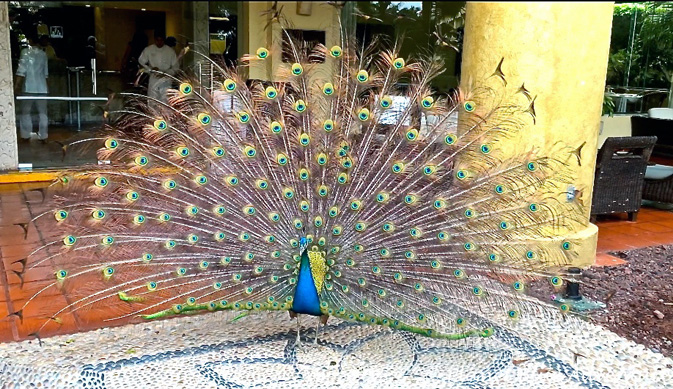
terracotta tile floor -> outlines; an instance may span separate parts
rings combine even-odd
[[[25,257],[40,240],[32,225],[25,239],[23,228],[14,224],[30,220],[30,209],[41,201],[41,194],[35,190],[46,186],[48,183],[28,183],[26,184],[8,184],[0,185],[0,259],[0,342],[22,339],[29,335],[25,329],[31,323],[44,322],[46,316],[36,307],[47,306],[65,298],[58,290],[43,294],[39,304],[31,304],[32,308],[24,312],[23,327],[16,316],[6,316],[11,312],[15,312],[32,294],[30,285],[39,281],[41,277],[52,277],[51,269],[44,266],[44,272],[35,272],[23,279],[25,285],[21,288],[21,280],[15,272],[21,269],[21,264],[15,262]],[[599,233],[596,266],[611,266],[623,264],[623,260],[607,253],[662,244],[673,244],[673,212],[649,208],[641,208],[637,222],[628,222],[626,215],[598,218]],[[94,310],[83,312],[79,311],[59,326],[55,322],[47,328],[50,334],[74,332],[93,329],[102,325]]]

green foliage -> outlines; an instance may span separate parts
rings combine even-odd
[[[612,85],[623,85],[628,76],[629,85],[634,85],[650,87],[669,87],[673,73],[673,2],[644,2],[640,3],[627,3],[615,5],[614,10],[612,39],[608,67],[607,84]],[[636,28],[631,53],[630,37],[634,21]],[[630,73],[629,70],[629,55],[630,57]]]
[[[605,94],[604,93],[604,98],[602,108],[602,115],[607,115],[611,117],[614,115],[615,109],[615,104],[613,99],[609,96]]]

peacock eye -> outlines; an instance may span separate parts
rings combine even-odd
[[[472,112],[475,110],[476,106],[474,102],[470,101],[466,101],[463,105],[466,112]]]
[[[182,146],[177,148],[176,149],[176,154],[181,157],[184,158],[190,155],[190,149],[184,146]]]
[[[225,155],[225,150],[220,146],[216,146],[212,148],[212,152],[215,157],[221,157]]]
[[[306,104],[302,99],[298,100],[294,103],[294,110],[300,113],[304,112],[306,109]]]
[[[342,51],[341,47],[337,46],[333,46],[330,50],[330,55],[335,58],[337,58],[341,56],[342,55]]]
[[[75,244],[76,242],[76,238],[70,234],[63,239],[64,244],[67,246],[71,246]]]
[[[275,121],[272,121],[270,125],[270,129],[272,133],[277,134],[281,132],[283,128],[281,124],[279,122]]]
[[[244,147],[244,153],[248,158],[252,158],[256,156],[256,150],[253,146],[249,146],[249,145]]]
[[[334,122],[330,119],[328,119],[324,121],[323,125],[323,129],[327,132],[329,132],[333,130],[334,128]]]
[[[242,112],[238,112],[236,115],[239,121],[240,122],[244,124],[250,121],[250,116],[247,112],[241,111]]]
[[[167,128],[167,124],[165,120],[159,119],[160,120],[155,120],[153,124],[155,129],[159,131],[162,131],[166,129]]]
[[[68,212],[64,210],[59,210],[54,213],[54,216],[58,222],[62,221],[66,219],[68,215]]]
[[[200,113],[199,115],[198,113],[197,120],[203,125],[207,125],[211,123],[211,116],[205,113]]]
[[[357,73],[356,77],[357,81],[361,83],[363,83],[369,80],[369,75],[367,71],[365,70],[361,70]]]
[[[390,108],[392,104],[392,98],[388,96],[386,96],[382,98],[380,102],[380,106],[385,109]]]
[[[282,153],[279,153],[276,158],[277,163],[282,166],[286,165],[288,163],[288,159],[286,155]]]
[[[266,98],[272,100],[276,98],[278,93],[277,92],[276,88],[270,86],[266,88],[265,93]]]
[[[358,113],[358,119],[361,121],[367,121],[370,117],[370,113],[369,109],[365,108],[362,108]]]
[[[192,93],[193,89],[190,83],[181,83],[179,87],[180,92],[185,95]]]
[[[302,74],[303,73],[303,69],[302,65],[298,63],[294,63],[291,67],[292,74],[293,74],[297,76]]]
[[[333,84],[329,83],[325,83],[322,89],[324,95],[329,96],[333,94],[334,92],[334,88]]]
[[[264,48],[265,47],[261,47],[257,49],[256,53],[257,57],[261,59],[265,59],[268,57],[269,53],[268,49]]]
[[[405,62],[403,58],[398,58],[393,61],[393,66],[397,69],[401,69],[405,66]]]
[[[236,88],[236,86],[237,86],[235,81],[231,79],[226,79],[223,83],[224,89],[229,92],[233,92]]]
[[[413,141],[417,140],[418,136],[418,130],[414,128],[412,128],[407,131],[405,135],[407,140],[409,141]]]
[[[148,158],[144,156],[138,156],[140,157],[136,157],[134,161],[136,165],[140,166],[144,166],[148,164]]]
[[[426,109],[429,109],[433,107],[434,105],[434,98],[430,96],[426,96],[428,97],[423,98],[421,102],[422,107]]]
[[[119,146],[118,141],[112,138],[108,138],[105,142],[105,147],[110,150],[116,149]]]
[[[398,174],[404,171],[405,166],[404,163],[400,162],[397,162],[393,164],[391,169],[393,173]]]

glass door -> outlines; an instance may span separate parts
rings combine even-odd
[[[57,1],[13,1],[9,3],[10,11],[12,70],[15,76],[16,115],[20,168],[53,168],[97,162],[95,148],[68,148],[65,154],[63,146],[77,140],[92,136],[95,131],[101,130],[109,119],[108,113],[123,107],[124,99],[119,92],[147,93],[148,75],[139,73],[138,58],[144,49],[155,43],[155,35],[162,36],[164,44],[179,53],[192,37],[194,20],[191,2]]]

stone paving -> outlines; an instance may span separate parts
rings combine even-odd
[[[192,388],[310,388],[314,387],[363,388],[378,386],[389,388],[580,388],[673,388],[673,361],[588,322],[567,329],[560,323],[521,320],[512,330],[494,322],[495,334],[489,338],[473,338],[457,341],[431,339],[381,327],[348,323],[333,319],[321,330],[316,346],[314,321],[303,318],[300,345],[296,345],[296,324],[283,312],[254,314],[232,322],[235,313],[219,312],[212,314],[145,323],[44,339],[41,347],[36,340],[0,344],[0,381],[8,388],[39,387],[80,388],[147,388],[151,387]]]

